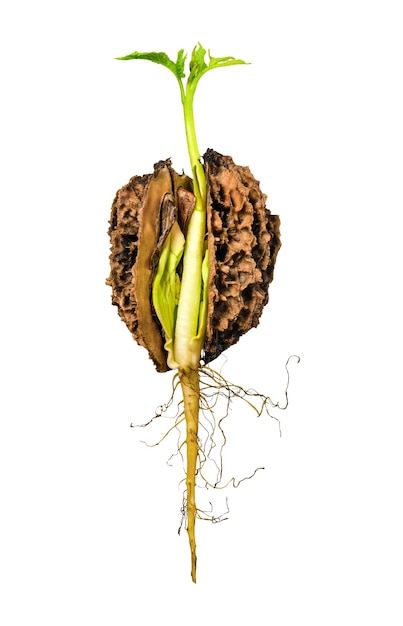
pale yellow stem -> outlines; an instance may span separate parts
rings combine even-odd
[[[196,583],[196,548],[195,531],[196,511],[197,513],[195,491],[197,466],[198,452],[198,427],[200,390],[199,385],[199,374],[198,369],[185,368],[187,369],[179,369],[179,374],[184,400],[184,407],[186,423],[186,479],[187,501],[187,529],[189,540],[191,555],[191,573],[192,581]]]

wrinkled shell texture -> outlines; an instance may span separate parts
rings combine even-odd
[[[204,156],[208,185],[208,226],[211,264],[210,283],[209,321],[206,336],[204,361],[208,362],[217,357],[221,352],[237,342],[240,336],[258,324],[264,306],[268,301],[268,287],[273,277],[274,265],[280,245],[280,220],[265,207],[266,196],[261,192],[259,183],[250,172],[249,168],[235,165],[231,157],[220,155],[210,149]]]
[[[112,303],[118,307],[119,314],[136,340],[141,344],[141,332],[138,327],[137,304],[133,291],[133,271],[136,261],[138,246],[138,238],[143,201],[152,175],[134,176],[128,184],[121,188],[117,193],[112,206],[109,232],[111,243],[111,253],[110,258],[111,272],[106,284],[112,285]]]
[[[239,340],[243,334],[258,324],[263,308],[268,301],[268,288],[272,279],[277,254],[280,248],[280,221],[278,216],[272,215],[265,205],[266,198],[248,167],[235,165],[231,157],[208,150],[204,156],[208,195],[207,206],[207,233],[210,263],[208,317],[205,343],[202,358],[206,364]],[[153,224],[156,242],[163,236],[162,229],[163,217],[161,213],[164,199],[168,193],[177,206],[176,218],[180,221],[187,208],[181,208],[184,195],[188,207],[191,185],[190,178],[181,177],[172,170],[170,161],[156,163],[154,174],[134,177],[118,191],[112,206],[109,233],[111,241],[111,272],[107,282],[112,288],[112,303],[118,307],[118,312],[137,342],[147,348],[159,372],[167,371],[163,332],[151,304],[152,280],[158,260],[158,245],[149,254],[148,304],[145,309],[139,300],[145,299],[145,292],[138,293],[138,248],[144,245],[141,234],[146,217],[144,207],[150,212],[150,194],[156,217]],[[166,177],[161,189],[155,190],[157,183],[153,182],[165,166],[173,183],[166,188]],[[186,193],[182,193],[182,183],[186,188]]]
[[[112,285],[112,303],[118,307],[119,314],[137,342],[146,347],[142,338],[142,331],[139,327],[137,299],[134,282],[134,270],[137,258],[140,226],[145,197],[153,174],[143,176],[134,176],[127,185],[118,190],[112,208],[109,232],[111,243],[111,253],[110,258],[111,272],[106,284]],[[160,332],[159,325],[155,319],[156,329]]]

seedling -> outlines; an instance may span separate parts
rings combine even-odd
[[[176,370],[183,397],[183,413],[178,418],[186,422],[186,490],[185,507],[191,555],[191,578],[196,583],[196,555],[195,522],[198,515],[195,493],[196,477],[203,465],[199,428],[199,414],[206,397],[200,387],[201,376],[213,382],[218,394],[224,387],[234,390],[206,365],[238,340],[240,336],[258,324],[264,306],[268,300],[268,289],[280,243],[278,216],[272,215],[265,205],[266,197],[248,168],[235,165],[232,159],[209,149],[201,158],[197,142],[193,109],[195,90],[202,76],[212,69],[244,64],[242,60],[231,57],[214,58],[209,54],[206,64],[206,51],[200,44],[192,51],[187,81],[185,69],[187,56],[180,49],[175,63],[163,52],[135,52],[118,60],[144,59],[165,66],[173,73],[179,85],[192,177],[176,174],[169,160],[156,163],[153,174],[133,177],[117,194],[113,204],[109,231],[111,239],[111,272],[108,282],[112,287],[112,300],[136,340],[147,349],[158,371]]]

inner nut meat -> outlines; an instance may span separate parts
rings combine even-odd
[[[207,187],[207,215],[206,234],[209,255],[208,304],[206,332],[202,358],[206,364],[238,341],[245,332],[258,325],[263,308],[268,301],[268,288],[272,279],[277,254],[280,248],[280,221],[278,216],[272,215],[265,205],[266,198],[248,167],[237,166],[230,157],[208,149],[203,158]],[[164,333],[152,303],[152,285],[163,244],[174,223],[178,223],[184,235],[195,203],[192,180],[185,175],[176,174],[169,160],[156,163],[153,174],[134,177],[118,191],[112,205],[109,232],[111,244],[110,264],[111,270],[107,283],[112,287],[112,301],[136,341],[147,349],[158,371],[163,372],[168,370]]]

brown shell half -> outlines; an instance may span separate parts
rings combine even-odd
[[[253,327],[257,326],[264,306],[268,301],[268,290],[273,274],[277,254],[281,246],[280,237],[280,218],[276,215],[272,215],[265,205],[267,196],[262,193],[258,182],[251,173],[249,168],[235,165],[231,157],[222,155],[209,149],[204,156],[208,193],[207,216],[210,263],[208,323],[204,351],[204,361],[208,363],[214,359],[222,352],[238,341],[241,336]]]
[[[208,195],[207,214],[207,231],[210,262],[208,318],[203,360],[208,363],[233,344],[248,330],[257,325],[264,306],[268,301],[268,288],[273,276],[275,260],[280,246],[279,217],[271,214],[265,206],[266,197],[248,168],[235,165],[231,157],[208,150],[204,156]],[[112,287],[112,301],[136,341],[147,349],[158,371],[163,373],[168,369],[163,332],[152,304],[152,284],[162,245],[176,219],[186,236],[187,225],[193,210],[195,200],[191,178],[176,173],[169,160],[156,163],[153,174],[134,177],[118,191],[112,205],[109,233],[111,242],[110,264],[111,270],[107,283]]]
[[[111,244],[110,264],[111,270],[107,283],[112,287],[112,303],[118,307],[119,314],[138,343],[147,349],[158,371],[163,372],[168,371],[167,356],[164,346],[163,332],[153,307],[151,292],[154,275],[163,243],[176,219],[185,227],[191,205],[192,191],[192,182],[190,178],[178,175],[171,167],[171,161],[161,161],[155,165],[153,174],[134,177],[118,191],[112,205],[109,232]]]

